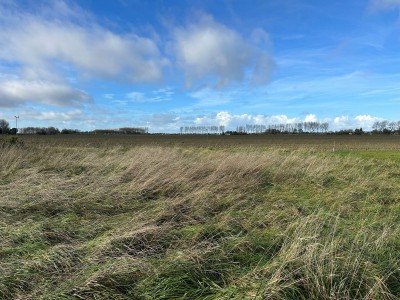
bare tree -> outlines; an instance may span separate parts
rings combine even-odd
[[[372,126],[372,128],[374,131],[378,131],[380,128],[380,121],[375,121]]]
[[[329,127],[329,123],[327,122],[325,122],[321,124],[321,126],[322,130],[326,133],[327,132]]]
[[[388,123],[388,127],[391,132],[393,132],[397,129],[396,128],[397,123],[393,121]]]
[[[384,121],[380,122],[380,131],[383,132],[386,128],[387,130],[388,123],[387,119],[386,121],[385,119]]]

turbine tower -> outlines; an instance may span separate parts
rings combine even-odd
[[[18,131],[18,122],[19,116],[14,116],[15,117],[16,125],[15,129],[16,127],[16,134]]]

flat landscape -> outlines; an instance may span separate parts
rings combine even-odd
[[[400,135],[386,135],[382,134],[370,135],[339,135],[305,134],[299,135],[291,134],[283,135],[279,134],[275,135],[271,134],[247,135],[181,135],[177,134],[125,135],[120,134],[100,135],[89,134],[67,135],[24,135],[20,136],[20,140],[30,145],[39,145],[91,147],[116,146],[130,147],[135,146],[146,146],[201,147],[231,148],[243,146],[247,147],[285,149],[327,150],[332,151],[334,147],[337,150],[376,150],[381,151],[400,150]]]
[[[400,299],[400,140],[398,136],[334,136],[312,135],[214,136],[164,135],[118,136],[59,135],[55,136],[19,136],[17,140],[3,138],[0,159],[0,299]]]

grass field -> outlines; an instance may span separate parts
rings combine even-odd
[[[21,136],[18,143],[3,142],[0,155],[0,299],[400,299],[400,138],[396,136],[102,136],[66,136]]]
[[[241,136],[227,135],[223,136],[219,135],[85,135],[66,135],[44,136],[32,135],[20,136],[20,139],[31,145],[41,146],[46,145],[69,147],[73,146],[86,147],[120,146],[127,147],[137,146],[196,147],[205,147],[228,148],[243,146],[261,148],[259,147],[290,149],[304,149],[325,150],[332,151],[334,147],[337,150],[376,150],[381,151],[400,150],[400,135],[364,135],[358,136],[352,135],[314,135],[310,134],[298,135],[249,135]]]

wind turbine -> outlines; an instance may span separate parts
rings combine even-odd
[[[16,132],[18,132],[18,122],[19,116],[14,116],[16,121]]]

